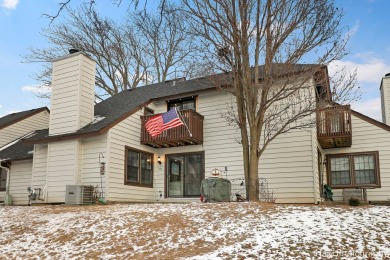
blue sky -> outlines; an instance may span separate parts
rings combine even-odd
[[[42,13],[55,14],[58,10],[58,4],[62,0],[0,0],[0,88],[1,92],[0,105],[0,116],[13,112],[49,105],[48,100],[39,99],[30,91],[37,83],[30,76],[39,69],[37,65],[22,63],[22,56],[28,53],[28,46],[42,47],[46,45],[44,37],[40,35],[41,29],[49,25],[49,19],[42,17]],[[359,83],[362,88],[362,99],[352,106],[358,111],[379,120],[381,119],[379,90],[380,79],[386,74],[390,72],[390,35],[388,27],[390,23],[390,17],[388,13],[390,9],[390,0],[335,0],[336,4],[344,9],[345,15],[344,24],[350,28],[352,35],[348,47],[350,54],[337,63],[353,70],[357,69]],[[118,9],[111,1],[98,1],[97,9],[108,16],[113,18],[118,17],[118,13],[123,13],[127,6],[122,6]],[[74,6],[82,1],[72,0]]]

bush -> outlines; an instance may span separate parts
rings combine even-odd
[[[359,206],[360,204],[360,200],[356,198],[351,197],[349,200],[349,205],[352,206]]]

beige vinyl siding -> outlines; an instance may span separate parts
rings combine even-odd
[[[242,160],[242,152],[241,147],[238,143],[234,141],[233,136],[237,136],[240,134],[235,132],[234,127],[227,125],[226,120],[222,117],[222,113],[226,110],[226,105],[231,99],[230,93],[211,91],[205,91],[198,94],[197,103],[197,112],[204,117],[204,141],[203,145],[195,145],[167,148],[154,149],[156,156],[160,156],[162,160],[162,165],[155,167],[155,196],[157,197],[159,191],[163,191],[163,199],[165,196],[165,170],[166,164],[165,159],[165,155],[170,154],[182,153],[201,152],[205,152],[205,177],[211,177],[211,169],[218,168],[223,171],[225,166],[228,166],[228,178],[232,178],[243,177],[242,172],[243,167]],[[156,114],[166,112],[167,107],[165,101],[159,101],[158,104],[154,103],[154,109]],[[174,198],[169,198],[164,200],[177,201],[182,201],[182,199]],[[185,199],[189,201],[193,201],[193,199]],[[195,200],[200,201],[197,197]]]
[[[336,201],[343,201],[342,190],[343,189],[334,189],[332,190],[333,194],[333,200]]]
[[[48,145],[46,144],[36,144],[34,147],[34,156],[33,160],[32,177],[32,187],[35,188],[39,188],[44,189],[45,185],[46,185],[47,171],[47,161]]]
[[[270,191],[274,193],[274,197],[278,203],[288,202],[311,203],[316,202],[314,194],[316,193],[314,185],[315,181],[313,170],[315,165],[312,157],[316,157],[316,153],[313,155],[314,142],[312,130],[307,131],[296,131],[281,135],[271,142],[260,159],[259,168],[259,178],[265,178],[268,182]],[[209,124],[205,125],[205,133],[209,133],[209,138],[205,144],[206,158],[206,165],[210,165],[205,171],[209,173],[215,164],[222,172],[227,165],[228,169],[228,178],[243,178],[242,146],[236,142],[241,139],[240,132],[228,126],[226,121],[222,114],[225,112],[228,105],[235,102],[227,93],[226,96],[219,104],[217,109],[211,105],[206,110],[211,112]],[[216,103],[212,101],[220,97],[220,93],[215,93],[215,98],[210,97],[210,104]],[[201,109],[204,102],[200,96],[199,101]],[[213,114],[214,109],[220,112]]]
[[[32,185],[35,188],[39,188],[44,189],[47,185],[48,195],[48,202],[59,202],[64,201],[65,191],[67,184],[77,184],[99,186],[99,191],[101,186],[99,162],[99,152],[106,158],[107,143],[107,135],[105,134],[100,136],[83,139],[77,144],[78,140],[73,140],[65,142],[50,143],[50,156],[48,157],[49,148],[47,144],[41,144],[35,145],[33,168]],[[106,176],[103,176],[102,183],[105,188]],[[49,157],[50,168],[47,163]],[[102,157],[102,162],[107,159]]]
[[[25,119],[8,126],[0,130],[0,147],[1,147],[27,134],[35,130],[43,129],[48,128],[49,122],[49,113],[45,110],[41,112],[29,117]]]
[[[9,192],[12,197],[14,205],[28,205],[28,197],[29,193],[27,191],[27,186],[31,186],[32,168],[32,160],[23,160],[21,161],[16,161],[12,162],[11,170],[10,175],[10,188]]]
[[[107,147],[107,134],[103,134],[98,136],[84,139],[81,140],[81,146],[82,160],[78,160],[81,162],[81,169],[80,184],[84,185],[88,185],[99,186],[99,193],[101,190],[100,165],[99,164],[99,153],[101,158],[101,162],[107,162],[107,153],[106,155]],[[106,179],[107,173],[102,176],[103,188],[105,193]]]
[[[259,176],[267,179],[270,190],[274,192],[274,197],[277,203],[316,203],[317,188],[313,185],[318,183],[314,175],[319,173],[313,171],[316,166],[313,153],[317,151],[313,149],[313,135],[312,131],[297,131],[299,130],[278,136],[267,148],[260,160],[259,171]]]
[[[75,131],[91,122],[93,119],[94,93],[95,63],[89,58],[80,53],[67,56],[61,59],[57,60],[53,63],[53,81],[51,102],[50,135],[62,134]]]
[[[77,184],[76,180],[79,169],[78,165],[78,158],[79,144],[79,140],[70,140],[66,141],[61,141],[57,142],[49,143],[48,148],[48,157],[47,180],[47,187],[48,193],[47,202],[65,202],[65,193],[66,185],[72,185]]]
[[[353,115],[351,116],[352,124],[352,147],[329,149],[323,150],[327,154],[336,154],[349,153],[373,151],[378,151],[379,153],[380,174],[381,180],[381,188],[375,189],[367,189],[367,197],[369,201],[388,201],[390,198],[390,132],[383,129]],[[333,189],[335,200],[342,200],[342,189]]]
[[[314,193],[318,194],[318,188],[313,185],[318,182],[313,176],[319,172],[313,170],[316,165],[313,161],[313,149],[316,157],[316,141],[314,146],[313,135],[316,134],[310,131],[297,131],[280,136],[273,141],[262,156],[259,167],[259,176],[268,180],[269,188],[275,192],[276,201],[281,203],[286,202],[312,203],[316,202]],[[223,115],[227,107],[232,101],[230,94],[222,92],[212,91],[206,91],[198,94],[198,99],[197,112],[204,116],[204,141],[203,145],[155,149],[156,156],[160,156],[164,160],[165,154],[184,153],[201,151],[205,151],[205,176],[210,178],[212,169],[217,168],[221,170],[225,178],[224,167],[228,167],[228,179],[239,178],[244,178],[243,171],[242,146],[236,141],[240,139],[240,132],[236,131],[233,126],[228,125]],[[164,191],[165,166],[167,166],[163,160],[163,165],[155,168],[155,184],[156,194],[160,191]],[[165,102],[159,101],[154,108],[156,113],[161,113],[166,112],[166,107]]]
[[[107,198],[110,201],[154,201],[156,197],[154,188],[133,186],[129,185],[124,185],[125,163],[125,146],[127,146],[150,153],[155,153],[155,150],[149,147],[140,145],[140,116],[144,114],[142,110],[119,123],[109,130],[108,137],[109,151],[108,166],[109,170],[108,174],[109,184]],[[153,167],[154,165],[154,187],[155,185],[157,158],[158,157],[154,156]]]

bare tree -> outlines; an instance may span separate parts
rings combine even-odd
[[[199,65],[200,59],[193,58],[198,50],[186,32],[185,20],[177,21],[176,17],[182,16],[179,10],[174,10],[172,6],[161,11],[161,15],[148,14],[145,10],[140,13],[129,12],[127,21],[119,24],[107,18],[100,16],[94,9],[94,5],[85,4],[75,11],[67,8],[69,15],[64,22],[52,25],[43,31],[43,35],[47,38],[51,47],[43,49],[37,48],[30,48],[30,53],[25,56],[25,62],[42,62],[42,70],[33,77],[46,87],[51,85],[51,64],[52,60],[67,53],[70,48],[78,49],[87,53],[97,62],[96,82],[98,98],[103,99],[107,96],[111,96],[123,90],[136,87],[146,83],[161,82],[173,77],[193,77]]]
[[[204,50],[209,52],[205,57],[209,58],[215,69],[230,71],[230,83],[226,90],[232,93],[234,99],[225,115],[229,123],[234,124],[240,132],[239,142],[242,144],[244,165],[245,180],[248,185],[247,198],[254,201],[258,199],[259,160],[267,147],[278,135],[294,130],[312,127],[315,121],[314,113],[318,105],[314,86],[327,90],[325,95],[328,103],[332,104],[331,94],[345,101],[350,97],[349,93],[355,89],[355,75],[342,74],[332,79],[332,83],[344,83],[330,88],[326,65],[341,58],[346,54],[345,47],[348,37],[343,34],[342,22],[342,10],[335,6],[333,0],[314,1],[306,0],[182,0],[183,9],[186,13],[186,20],[191,21],[193,33],[198,36],[197,42]],[[160,1],[160,6],[166,6],[164,1]]]
[[[240,132],[240,140],[243,150],[245,180],[248,185],[247,198],[253,201],[258,200],[259,160],[270,142],[281,134],[297,129],[312,127],[314,122],[313,115],[316,108],[316,100],[313,84],[327,84],[327,71],[324,65],[345,55],[345,46],[347,39],[342,31],[341,25],[342,11],[334,6],[331,0],[316,1],[308,0],[234,0],[230,1],[220,0],[183,0],[188,16],[192,21],[194,32],[213,46],[215,54],[220,57],[221,67],[231,68],[232,82],[227,90],[233,94],[235,100],[226,116],[229,122],[236,125]],[[312,64],[301,65],[297,63],[305,61]]]
[[[130,16],[131,20],[128,20],[128,26],[135,25],[135,29],[140,41],[143,42],[143,52],[150,57],[150,65],[149,69],[154,82],[161,82],[165,81],[169,78],[187,77],[191,78],[197,75],[196,68],[202,63],[199,58],[201,51],[194,35],[189,34],[189,30],[188,25],[182,12],[173,5],[166,4],[162,11],[158,13],[141,11],[136,15]]]

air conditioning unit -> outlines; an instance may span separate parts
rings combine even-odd
[[[78,205],[87,205],[92,204],[93,200],[93,192],[94,188],[93,186],[83,185],[66,185],[66,187],[65,204]]]

